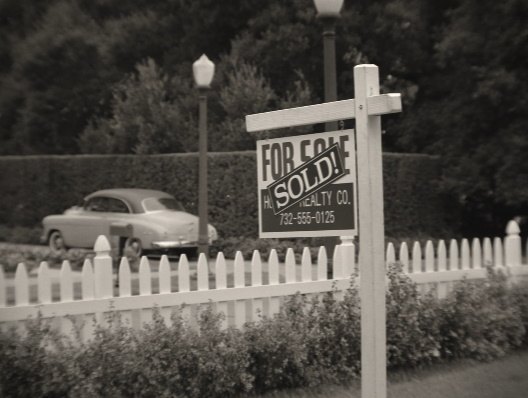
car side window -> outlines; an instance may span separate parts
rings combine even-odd
[[[105,197],[96,197],[92,198],[86,203],[85,208],[87,211],[98,212],[129,213],[128,206],[122,201],[118,199]]]
[[[84,206],[85,210],[89,211],[98,212],[102,212],[106,211],[105,209],[104,202],[104,198],[96,197],[97,198],[92,198],[87,201]]]
[[[129,210],[126,204],[122,201],[118,199],[112,198],[106,198],[107,200],[107,210],[105,210],[109,212],[120,213],[129,213]]]

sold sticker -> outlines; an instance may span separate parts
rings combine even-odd
[[[290,172],[282,178],[269,185],[268,190],[275,215],[279,214],[332,182],[345,175],[345,171],[338,144],[336,143],[313,158]]]
[[[259,236],[263,238],[333,236],[353,236],[357,233],[356,218],[356,180],[355,139],[353,130],[338,131],[294,136],[257,141],[257,164],[259,212]]]

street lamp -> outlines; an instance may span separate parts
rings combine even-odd
[[[207,171],[207,91],[210,87],[214,74],[215,65],[208,58],[204,53],[198,60],[193,63],[193,71],[194,79],[199,91],[199,223],[198,252],[208,255],[208,194]]]
[[[317,17],[323,24],[324,65],[324,82],[325,102],[330,102],[337,101],[337,87],[336,66],[335,43],[335,28],[336,22],[340,15],[344,0],[314,0],[315,6],[318,12]],[[325,122],[325,131],[333,131],[337,130],[337,122]]]
[[[324,96],[325,102],[330,102],[337,101],[336,53],[335,48],[335,28],[337,19],[340,18],[340,12],[342,8],[344,0],[313,0],[317,11],[317,17],[323,24],[324,67]],[[324,244],[328,253],[334,252],[338,240],[334,237],[328,237],[323,240]],[[336,131],[338,128],[337,121],[325,122],[325,131]],[[347,237],[341,237],[342,244],[347,244],[347,251],[352,241]]]

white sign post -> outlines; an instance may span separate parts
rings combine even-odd
[[[359,255],[360,272],[361,324],[361,388],[363,398],[386,398],[386,322],[385,289],[384,232],[382,170],[381,125],[380,115],[401,112],[401,94],[379,94],[379,80],[378,67],[374,65],[359,65],[354,68],[355,99],[346,100],[251,115],[246,116],[246,130],[251,132],[356,118],[358,191],[359,235],[360,248]]]

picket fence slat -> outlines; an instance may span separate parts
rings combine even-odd
[[[493,264],[493,251],[492,247],[491,240],[489,237],[485,237],[483,241],[483,259],[482,257],[483,262],[482,266],[489,266]]]
[[[285,262],[285,279],[286,283],[291,283],[296,281],[296,272],[295,255],[292,248],[288,248],[286,253]]]
[[[197,290],[209,290],[209,276],[207,260],[205,254],[201,253],[199,256],[197,267]]]
[[[472,240],[472,246],[471,250],[472,258],[472,267],[473,269],[482,268],[482,251],[480,241],[477,237]]]
[[[186,292],[190,291],[190,273],[188,260],[185,254],[182,254],[180,257],[178,267],[178,292]]]
[[[139,295],[152,295],[151,270],[149,261],[146,256],[143,256],[140,261],[139,270]]]
[[[406,242],[402,242],[400,246],[399,253],[399,257],[398,255],[399,260],[402,265],[402,268],[405,273],[409,273],[409,264],[410,266],[409,257],[409,251],[408,246]]]
[[[159,294],[166,294],[171,293],[171,266],[167,255],[162,255],[160,259],[158,275]],[[160,308],[160,315],[164,320],[165,324],[169,325],[171,321],[172,309],[169,307]]]
[[[27,269],[24,263],[19,263],[16,270],[15,275],[14,281],[15,291],[15,301],[16,305],[21,306],[29,304],[29,281],[28,276]]]
[[[439,240],[437,248],[437,272],[445,272],[447,269],[447,257],[446,246],[444,240]],[[443,298],[447,295],[449,288],[449,284],[444,282],[440,282],[436,284],[437,294],[439,298]]]
[[[494,266],[499,267],[500,267],[504,266],[504,254],[503,250],[502,239],[495,237],[493,241]]]
[[[311,255],[310,251],[308,247],[304,247],[302,254],[301,263],[301,281],[304,282],[311,281],[312,279],[312,268]]]
[[[461,243],[461,269],[464,270],[470,269],[470,250],[469,243],[468,239],[464,238]]]
[[[343,274],[341,248],[340,246],[335,246],[333,254],[332,263],[332,274],[334,279],[341,278]]]
[[[455,239],[451,239],[450,241],[449,248],[449,270],[458,270],[459,268],[459,256],[458,243]]]
[[[262,286],[262,263],[260,254],[258,250],[254,250],[251,261],[251,286]],[[264,299],[254,299],[252,303],[251,320],[257,320],[259,316],[263,315],[264,307]]]
[[[420,243],[415,241],[413,245],[412,256],[412,273],[421,273],[422,271],[422,253]]]
[[[227,287],[227,280],[226,263],[224,255],[221,251],[217,255],[215,265],[215,288],[219,290],[226,289]],[[216,305],[216,312],[223,314],[222,327],[225,328],[228,326],[228,303],[224,301],[219,301]]]
[[[328,266],[327,255],[326,250],[324,246],[320,246],[319,251],[318,249],[317,266],[317,281],[326,280],[328,276]]]
[[[48,263],[44,261],[40,263],[37,276],[37,290],[38,302],[41,304],[47,304],[52,302],[52,289],[50,273]]]
[[[437,270],[439,271],[443,271],[447,270],[447,255],[445,241],[441,239],[438,243],[437,252]]]
[[[435,268],[435,257],[433,244],[431,240],[426,241],[425,254],[425,272],[434,272]]]
[[[393,245],[391,241],[387,246],[386,257],[386,264],[389,265],[396,262],[396,258],[394,245]]]
[[[279,285],[279,266],[278,255],[275,249],[271,249],[268,261],[269,273],[269,285],[272,286]],[[280,306],[280,299],[277,297],[269,296],[268,301],[268,316],[271,316],[279,312]]]
[[[163,255],[160,260],[159,267],[158,277],[159,285],[159,293],[163,294],[171,292],[171,268],[169,260],[167,255]]]
[[[81,296],[83,300],[90,300],[94,299],[95,295],[94,288],[95,283],[93,269],[92,265],[89,259],[85,259],[83,263],[81,274]]]
[[[240,288],[245,287],[245,265],[243,257],[241,252],[237,251],[235,255],[234,268],[234,288]],[[235,316],[234,323],[236,327],[241,327],[246,321],[246,304],[244,300],[235,300]]]
[[[342,279],[345,273],[344,270],[344,256],[342,252],[342,245],[338,245],[334,247],[333,260],[333,279]],[[343,292],[336,292],[335,297],[337,300],[341,300],[343,297]]]
[[[69,261],[65,260],[62,264],[60,274],[60,298],[62,302],[73,301],[73,283],[72,272],[71,267]]]

